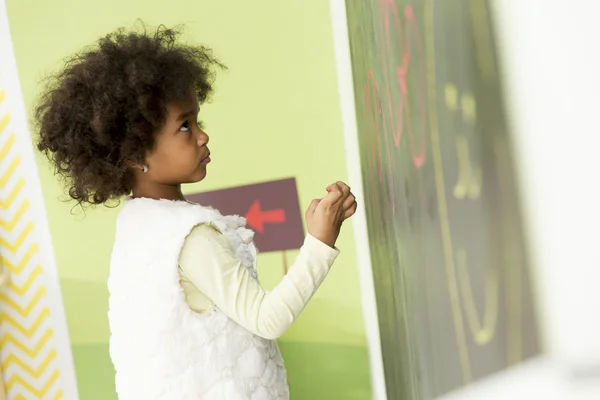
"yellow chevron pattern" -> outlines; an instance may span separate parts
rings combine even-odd
[[[43,267],[36,238],[36,229],[30,203],[35,200],[27,198],[27,179],[21,168],[22,158],[19,152],[19,133],[11,131],[11,113],[5,109],[10,93],[0,87],[0,274],[7,271],[10,275],[10,280],[0,290],[0,363],[8,399],[21,400],[43,399],[58,400],[64,397],[58,361],[58,355],[54,340],[54,334]]]
[[[27,266],[29,262],[38,251],[38,247],[36,244],[32,244],[23,257],[19,262],[19,264],[15,265],[10,262],[7,257],[0,256],[0,265],[7,268],[10,272],[16,275],[19,275],[23,269]]]
[[[19,296],[23,296],[31,286],[37,277],[43,273],[43,271],[40,266],[37,266],[28,277],[26,282],[19,286],[12,282],[8,282],[7,286]],[[0,320],[2,320],[1,316]]]
[[[0,219],[0,228],[1,228],[9,232],[13,231],[18,221],[22,219],[23,215],[25,212],[29,207],[29,203],[28,201],[24,201],[16,213],[8,223]]]
[[[50,316],[50,311],[48,308],[44,308],[29,328],[27,328],[16,320],[6,313],[0,313],[0,320],[12,326],[16,330],[26,337],[31,337],[37,331],[39,327],[45,319]]]
[[[6,199],[0,199],[0,207],[3,211],[7,211],[13,203],[19,194],[22,189],[25,185],[25,181],[22,177],[17,184],[14,187]]]
[[[17,239],[12,243],[8,241],[1,237],[0,238],[0,247],[3,247],[13,254],[17,252],[17,251],[25,241],[33,229],[33,223],[29,222],[26,226],[20,233]],[[6,223],[4,220],[2,223]]]
[[[3,131],[8,124],[8,123],[10,120],[10,113],[6,113],[0,120],[0,131]],[[3,90],[2,92],[3,96],[5,96],[5,91]],[[4,97],[2,98],[4,101]]]

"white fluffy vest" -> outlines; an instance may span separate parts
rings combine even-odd
[[[126,201],[118,219],[108,283],[109,293],[110,354],[116,371],[116,388],[119,400],[289,400],[289,394],[283,361],[276,343],[254,335],[217,310],[208,317],[192,311],[186,303],[178,271],[178,258],[185,239],[195,225],[211,222],[228,239],[240,259],[256,279],[256,249],[252,242],[253,232],[245,228],[245,219],[236,216],[224,217],[218,211],[189,203],[163,200],[134,199]]]

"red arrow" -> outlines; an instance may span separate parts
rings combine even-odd
[[[257,232],[262,233],[264,232],[264,223],[284,223],[286,219],[284,209],[278,209],[266,211],[261,211],[259,200],[256,200],[251,206],[246,215],[247,224],[254,228]]]

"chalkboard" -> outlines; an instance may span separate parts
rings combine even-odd
[[[518,363],[539,352],[538,336],[509,140],[491,15],[486,0],[346,0],[366,213],[388,399],[430,399]]]

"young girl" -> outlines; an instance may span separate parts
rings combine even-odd
[[[214,69],[222,66],[207,48],[178,44],[174,30],[160,29],[154,34],[118,31],[100,40],[97,46],[75,56],[52,81],[36,110],[40,136],[37,148],[47,154],[59,173],[67,179],[70,196],[81,204],[101,204],[127,197],[118,218],[110,269],[109,292],[110,353],[116,372],[116,389],[121,400],[144,400],[155,399],[256,400],[289,399],[289,393],[283,361],[275,341],[290,327],[324,279],[338,254],[334,246],[343,221],[355,214],[356,202],[347,185],[339,181],[327,187],[325,196],[311,203],[305,215],[308,234],[298,257],[281,282],[269,293],[262,289],[257,278],[256,249],[252,242],[253,233],[245,228],[245,220],[237,216],[222,216],[217,210],[186,202],[181,190],[181,184],[198,182],[205,178],[211,158],[208,135],[197,121],[200,106],[210,95]]]

